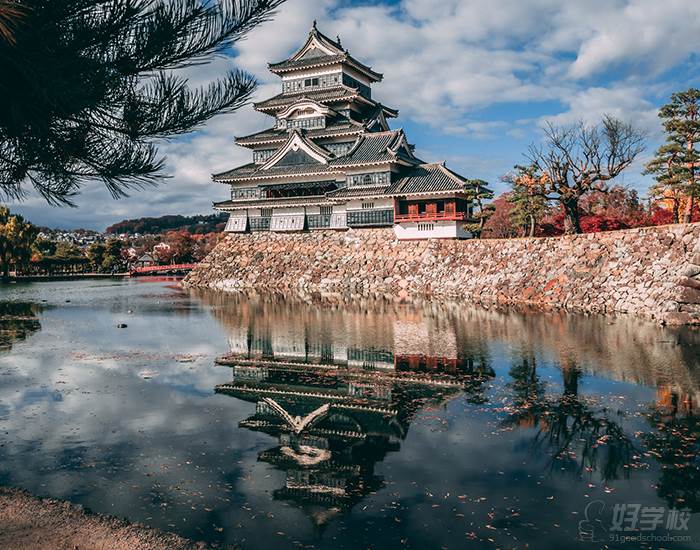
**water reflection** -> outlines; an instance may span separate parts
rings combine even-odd
[[[483,403],[484,382],[494,376],[486,349],[480,349],[478,353],[461,353],[456,334],[448,323],[427,323],[415,313],[407,312],[397,317],[390,326],[366,324],[366,313],[360,311],[347,315],[332,315],[320,309],[290,324],[289,309],[274,302],[248,300],[238,304],[241,308],[219,310],[218,316],[230,329],[231,352],[218,360],[219,364],[232,367],[233,381],[216,386],[216,391],[256,404],[255,413],[239,423],[239,427],[273,435],[279,444],[259,453],[258,459],[285,471],[285,485],[272,493],[275,499],[291,501],[302,507],[317,526],[325,525],[329,520],[383,487],[386,480],[375,472],[377,463],[383,461],[389,452],[398,452],[417,411],[429,407],[439,408],[447,401],[466,392],[473,403]]]
[[[657,493],[672,507],[686,506],[697,512],[699,476],[697,427],[694,411],[700,380],[698,365],[698,333],[688,329],[666,330],[625,318],[586,318],[554,313],[544,315],[467,309],[458,305],[426,303],[415,309],[385,303],[332,307],[309,304],[293,310],[272,298],[258,297],[228,297],[227,308],[214,308],[215,315],[229,330],[231,352],[218,362],[232,367],[233,381],[217,386],[217,391],[256,403],[256,413],[239,424],[243,428],[265,432],[278,438],[278,447],[261,452],[258,458],[286,471],[286,484],[273,497],[292,500],[305,507],[316,523],[323,523],[340,510],[354,505],[364,496],[381,488],[384,480],[375,475],[375,463],[383,460],[388,452],[398,452],[416,412],[464,395],[471,405],[486,405],[499,399],[507,405],[491,404],[500,414],[500,430],[523,432],[529,439],[530,452],[547,458],[547,472],[569,472],[579,478],[596,476],[606,487],[618,479],[629,479],[636,471],[647,470],[655,459],[662,468]],[[653,433],[634,430],[639,413],[628,403],[603,401],[593,392],[581,390],[590,375],[657,388],[657,400],[644,415]],[[507,345],[510,365],[499,393],[489,392],[494,376],[494,341]],[[558,379],[543,380],[537,368],[540,363],[557,368]],[[203,297],[215,306],[221,296]]]
[[[463,304],[347,302],[293,302],[277,297],[226,295],[183,291],[170,282],[127,281],[15,286],[4,295],[5,302],[29,304],[7,313],[42,330],[19,330],[12,348],[0,353],[0,484],[21,486],[37,494],[70,499],[93,509],[176,532],[193,539],[258,548],[302,546],[320,548],[463,547],[465,539],[480,547],[575,548],[579,523],[590,501],[605,504],[600,521],[609,527],[612,507],[622,503],[700,510],[697,409],[700,385],[700,332],[665,329],[635,319],[473,309]],[[700,542],[700,516],[694,515],[687,533]],[[692,544],[666,544],[668,548],[690,548]]]
[[[6,351],[11,350],[14,342],[26,339],[28,335],[41,329],[41,325],[38,317],[43,308],[40,304],[28,302],[13,302],[0,302],[0,351]]]

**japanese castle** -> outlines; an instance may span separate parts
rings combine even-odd
[[[231,185],[231,200],[213,204],[215,209],[230,213],[225,231],[233,233],[265,231],[292,232],[323,229],[338,230],[372,227],[393,227],[398,239],[467,238],[471,235],[463,226],[472,213],[469,181],[439,163],[426,163],[417,158],[402,129],[391,130],[386,119],[398,117],[398,111],[383,105],[372,97],[371,84],[382,81],[383,76],[352,57],[338,39],[332,40],[320,32],[314,23],[306,42],[290,59],[269,65],[270,70],[282,78],[282,93],[254,105],[255,109],[276,119],[273,127],[251,135],[236,138],[236,144],[253,150],[253,162],[213,176],[214,181]]]

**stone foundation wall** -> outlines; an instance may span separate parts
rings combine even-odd
[[[228,235],[186,279],[186,284],[223,290],[263,290],[301,293],[337,293],[405,299],[413,295],[427,295],[486,304],[529,304],[541,307],[604,313],[611,312],[631,313],[671,324],[700,323],[700,224],[696,223],[554,238],[495,240],[467,240],[397,241],[391,228],[354,230],[346,232],[322,231],[295,234],[263,233]]]

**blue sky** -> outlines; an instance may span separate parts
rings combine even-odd
[[[278,93],[279,80],[267,71],[267,63],[284,59],[303,43],[314,18],[322,31],[331,36],[339,35],[351,54],[384,74],[384,81],[374,87],[375,98],[400,110],[400,118],[391,122],[392,127],[404,127],[421,157],[428,161],[446,160],[448,166],[467,177],[486,179],[498,193],[505,189],[499,178],[522,159],[528,145],[541,139],[541,126],[548,121],[565,124],[581,120],[595,123],[606,112],[630,121],[649,133],[648,147],[641,159],[618,180],[645,195],[649,180],[641,175],[641,167],[662,139],[657,110],[673,92],[700,84],[700,2],[693,0],[427,0],[353,1],[349,0],[287,0],[274,20],[251,32],[230,56],[186,72],[192,84],[205,84],[233,66],[252,72],[260,81],[256,101]],[[11,208],[26,215],[33,223],[66,228],[82,227],[100,229],[127,217],[206,213],[211,211],[211,202],[227,197],[226,187],[210,182],[210,175],[249,161],[252,153],[233,144],[233,138],[268,127],[273,120],[247,106],[234,114],[215,118],[197,133],[176,141],[163,143],[160,149],[167,157],[166,171],[173,177],[157,188],[134,193],[130,198],[114,201],[98,182],[87,185],[75,209],[47,207],[35,196]]]

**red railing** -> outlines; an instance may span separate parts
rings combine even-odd
[[[395,222],[414,222],[439,220],[454,221],[462,221],[466,219],[466,213],[462,212],[437,212],[429,213],[426,212],[422,213],[395,214]]]
[[[136,275],[154,273],[163,273],[177,271],[188,271],[193,269],[198,264],[173,264],[169,265],[161,265],[142,267],[138,267],[132,268],[130,272],[132,275]]]

